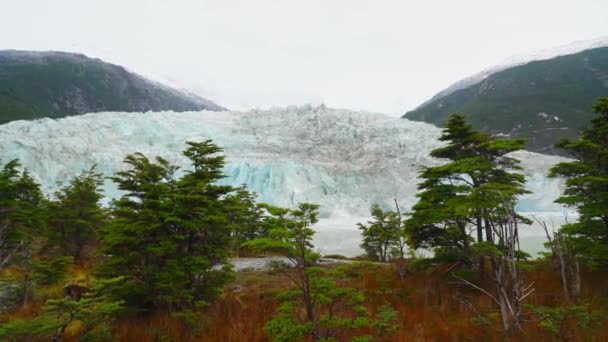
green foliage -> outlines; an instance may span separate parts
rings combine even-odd
[[[38,284],[43,285],[53,284],[64,280],[69,267],[73,262],[73,258],[69,256],[55,257],[47,261],[41,260],[36,260],[32,262],[33,274],[33,278]]]
[[[345,287],[338,281],[347,277],[343,267],[327,270],[315,265],[321,255],[312,250],[312,238],[315,232],[312,227],[318,220],[318,205],[309,203],[301,203],[296,210],[287,210],[269,206],[265,207],[267,214],[264,220],[269,228],[268,232],[269,236],[255,239],[243,244],[249,248],[261,252],[271,251],[281,253],[287,257],[295,268],[290,277],[296,287],[279,293],[278,298],[281,303],[275,315],[265,324],[265,332],[273,341],[295,341],[309,336],[318,341],[334,341],[344,332],[357,333],[360,329],[374,326],[378,329],[388,332],[392,330],[392,324],[394,313],[387,308],[382,308],[379,314],[378,326],[374,325],[374,321],[363,304],[364,296],[355,289]],[[365,341],[370,340],[365,336],[359,336],[353,340]],[[282,268],[283,271],[291,274],[291,270]]]
[[[27,170],[19,171],[20,165],[17,160],[12,160],[3,165],[0,171],[0,269],[9,264],[19,251],[27,249],[33,238],[41,232],[44,226],[45,202],[39,186],[29,174]]]
[[[518,160],[506,156],[506,154],[523,148],[525,142],[521,139],[509,140],[499,140],[487,134],[475,131],[462,115],[453,114],[440,139],[449,143],[447,146],[433,150],[431,154],[435,157],[448,159],[447,163],[440,166],[426,168],[421,171],[420,175],[423,180],[419,185],[418,202],[413,206],[411,216],[406,222],[406,232],[409,245],[414,248],[435,248],[436,256],[445,259],[471,262],[469,249],[471,241],[469,230],[477,230],[477,242],[483,241],[484,231],[487,242],[493,243],[493,227],[506,216],[519,195],[527,192],[524,188],[524,176],[513,171],[521,170]],[[519,221],[524,221],[523,217],[518,217]]]
[[[166,110],[182,111],[207,109],[214,110],[222,110],[218,106],[210,102],[204,105],[193,99],[157,85],[129,72],[123,68],[81,55],[55,52],[40,52],[0,51],[0,116],[0,124],[15,120],[28,120],[46,117],[57,118],[66,116],[93,112],[118,111],[140,112]]]
[[[571,239],[575,253],[580,255],[590,266],[608,268],[608,139],[608,98],[600,98],[592,110],[599,115],[592,119],[590,127],[585,130],[579,139],[575,140],[564,139],[558,142],[556,146],[566,150],[575,157],[577,161],[560,163],[554,166],[549,173],[551,177],[563,177],[566,181],[566,188],[563,195],[556,202],[578,209],[579,215],[578,222],[565,225],[562,229]]]
[[[365,250],[368,257],[374,260],[385,262],[391,258],[392,252],[400,247],[400,243],[404,237],[404,233],[400,224],[401,219],[396,212],[388,211],[384,211],[377,205],[373,205],[371,209],[373,220],[366,225],[359,223],[358,226],[361,231],[362,237],[362,241],[361,248]]]
[[[297,289],[282,291],[278,296],[281,304],[276,315],[266,324],[265,329],[268,336],[277,341],[294,341],[309,335],[320,339],[320,324],[331,325],[340,324],[331,316],[320,316],[317,306],[332,300],[337,294],[331,292],[332,285],[331,280],[319,277],[322,270],[314,266],[320,255],[312,251],[312,238],[315,232],[312,227],[317,221],[319,205],[301,202],[296,210],[281,210],[280,208],[266,207],[268,214],[266,221],[269,226],[269,237],[255,239],[247,242],[246,246],[256,251],[263,252],[271,251],[280,253],[286,256],[296,268],[297,275],[294,279]]]
[[[100,187],[103,183],[103,176],[97,172],[94,165],[90,170],[83,172],[74,178],[65,186],[55,193],[56,200],[49,203],[49,219],[48,245],[59,246],[64,255],[72,256],[76,263],[81,261],[85,246],[96,241],[96,233],[106,221],[105,213],[99,203],[102,198]]]
[[[552,145],[561,137],[577,138],[593,115],[587,106],[601,96],[605,96],[606,90],[604,75],[608,72],[608,48],[604,47],[583,51],[579,53],[541,61],[536,61],[510,68],[492,75],[478,83],[452,93],[444,97],[434,98],[404,116],[408,119],[428,122],[442,126],[452,113],[467,113],[467,118],[476,129],[488,132],[500,132],[515,137],[523,137],[528,139],[527,148],[534,151],[545,152],[554,152]]]
[[[578,305],[566,307],[561,306],[555,307],[527,305],[528,309],[533,313],[539,317],[538,325],[544,329],[558,336],[559,336],[563,333],[565,326],[569,320],[573,320],[575,324],[582,328],[589,328],[595,325],[600,325],[604,317],[597,313],[591,313],[586,305]]]
[[[320,341],[336,341],[337,336],[341,333],[348,332],[355,332],[362,328],[373,326],[387,332],[392,331],[392,324],[394,311],[385,308],[379,313],[380,319],[377,326],[363,305],[364,296],[355,289],[341,286],[336,279],[340,279],[343,275],[339,270],[329,271],[316,267],[309,267],[306,271],[310,280],[309,284],[314,316],[312,320],[308,318],[305,308],[304,297],[299,289],[283,291],[277,296],[281,302],[277,313],[265,326],[265,333],[275,341],[295,341],[307,336],[311,336]]]
[[[288,210],[266,205],[267,215],[264,220],[268,228],[268,237],[253,239],[243,245],[257,252],[273,252],[282,254],[289,258],[293,264],[300,267],[304,267],[312,265],[319,259],[320,255],[312,250],[312,238],[315,232],[312,227],[318,220],[318,205],[310,203],[300,203],[297,209],[293,210]]]
[[[328,255],[323,255],[323,258],[333,259],[342,260],[346,260],[349,258],[343,255],[337,254],[326,254]]]
[[[417,266],[429,265],[429,263],[449,263],[462,262],[468,265],[474,260],[475,253],[469,248],[464,248],[448,246],[441,246],[437,247],[433,250],[434,256],[432,259],[425,260],[428,262],[426,263],[422,262]]]
[[[99,340],[111,340],[110,324],[122,309],[123,302],[112,300],[108,295],[111,288],[122,282],[123,278],[115,278],[96,282],[90,291],[85,292],[82,298],[65,297],[57,299],[48,300],[39,315],[29,320],[20,319],[12,320],[0,325],[0,339],[18,340],[35,337],[60,340],[69,326],[78,321],[81,325],[80,332],[82,341]]]
[[[394,333],[398,330],[399,326],[396,322],[398,321],[399,312],[389,305],[382,305],[378,310],[376,316],[376,320],[373,324],[377,332],[377,336],[386,336]]]
[[[263,220],[265,204],[256,203],[256,195],[248,191],[245,185],[235,189],[234,193],[227,197],[224,205],[227,209],[233,252],[239,258],[242,244],[248,241],[268,236],[268,226],[267,221]]]
[[[108,256],[99,267],[100,275],[109,277],[117,275],[124,276],[126,280],[115,289],[115,295],[125,300],[129,306],[140,308],[162,307],[172,310],[183,310],[204,305],[218,294],[221,288],[232,277],[227,258],[229,254],[230,233],[226,198],[233,188],[215,184],[223,175],[224,156],[218,154],[223,150],[209,141],[198,143],[190,142],[183,154],[191,160],[193,169],[186,172],[179,180],[174,177],[178,168],[158,156],[154,162],[141,154],[130,155],[125,160],[131,169],[116,174],[113,179],[126,194],[112,203],[111,214],[113,220],[99,231],[102,252]]]
[[[502,255],[503,255],[503,253],[499,248],[499,247],[489,242],[485,242],[481,241],[483,242],[478,242],[474,244],[471,246],[471,250],[475,253],[479,255],[487,256],[492,257],[496,257]]]

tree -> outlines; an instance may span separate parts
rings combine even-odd
[[[297,341],[307,336],[312,336],[313,340],[326,341],[335,341],[345,332],[355,333],[360,329],[374,325],[372,319],[364,305],[365,296],[355,289],[344,286],[337,279],[344,279],[344,272],[339,268],[332,270],[326,270],[319,267],[309,267],[306,271],[309,277],[309,286],[310,292],[313,296],[313,321],[307,318],[301,309],[304,298],[302,288],[297,288],[283,291],[278,294],[278,298],[281,303],[276,314],[265,325],[265,332],[272,340],[280,342],[287,341]],[[357,336],[357,341],[370,341],[369,336]],[[388,321],[384,323],[390,327],[396,317],[389,317]]]
[[[246,242],[266,235],[267,230],[263,218],[264,212],[262,204],[256,203],[256,195],[248,191],[245,184],[235,189],[234,193],[229,196],[226,200],[226,204],[229,215],[229,222],[233,248],[233,252],[236,257],[240,256],[241,245]]]
[[[62,341],[67,328],[76,321],[81,323],[79,331],[81,335],[79,340],[111,340],[111,323],[122,308],[123,302],[110,299],[108,294],[111,287],[115,286],[123,280],[121,277],[112,279],[101,280],[92,285],[89,291],[85,292],[81,298],[67,295],[61,298],[48,300],[38,315],[30,319],[20,319],[12,320],[0,325],[0,339],[25,339],[29,340],[36,337],[54,341]]]
[[[525,177],[513,171],[520,170],[519,161],[506,155],[509,153],[523,148],[525,143],[524,139],[505,140],[497,139],[488,134],[474,131],[462,115],[454,114],[450,119],[439,140],[450,142],[447,146],[433,150],[432,156],[450,160],[445,165],[424,168],[420,174],[424,181],[417,186],[421,191],[417,196],[420,200],[412,207],[413,211],[406,223],[409,243],[412,247],[439,248],[435,251],[440,255],[467,261],[471,242],[470,231],[476,231],[477,241],[483,241],[485,236],[487,242],[494,243],[493,230],[497,228],[494,218],[498,217],[493,211],[501,206],[501,202],[506,198],[511,202],[519,195],[528,192],[524,189]],[[525,220],[521,216],[517,216],[519,221]],[[496,196],[498,188],[500,196]]]
[[[524,271],[527,267],[520,262],[521,256],[519,249],[519,236],[517,226],[519,218],[515,211],[515,202],[511,199],[504,197],[501,205],[493,210],[493,219],[496,225],[492,231],[498,239],[499,243],[495,245],[491,242],[483,241],[474,243],[471,248],[474,253],[488,259],[492,265],[490,277],[494,286],[494,290],[486,289],[481,285],[477,285],[470,281],[451,273],[456,278],[464,285],[480,291],[493,301],[499,310],[499,315],[505,336],[509,336],[520,331],[527,315],[523,310],[525,301],[535,290],[533,286],[535,282],[527,283]],[[497,197],[502,197],[501,188],[494,190]],[[473,305],[469,303],[470,308]]]
[[[55,193],[56,200],[49,203],[49,244],[60,246],[64,255],[73,257],[75,263],[79,263],[83,256],[84,246],[96,242],[96,231],[100,229],[105,220],[105,214],[99,203],[102,197],[100,187],[103,183],[103,176],[97,172],[94,165],[90,170],[84,171]]]
[[[519,238],[517,224],[519,219],[514,208],[514,203],[513,199],[504,198],[501,206],[494,211],[496,225],[494,232],[499,240],[499,244],[495,245],[490,242],[478,242],[472,247],[475,251],[490,260],[492,267],[491,278],[495,287],[494,295],[483,289],[461,278],[460,280],[476,289],[480,290],[491,298],[498,307],[504,334],[509,337],[513,332],[521,330],[521,326],[524,321],[523,302],[535,291],[533,287],[534,283],[527,283],[523,272],[524,268],[519,261]],[[495,195],[501,196],[500,190]]]
[[[341,331],[353,331],[371,324],[367,311],[362,305],[364,297],[353,289],[340,286],[335,278],[340,276],[324,270],[315,264],[321,256],[312,250],[312,238],[315,232],[312,227],[318,220],[318,205],[309,203],[300,203],[297,209],[289,211],[284,209],[269,207],[267,212],[271,215],[269,237],[255,239],[244,244],[255,250],[279,252],[287,257],[294,267],[294,274],[290,277],[296,288],[279,293],[280,306],[276,315],[265,325],[265,331],[274,341],[293,341],[309,336],[314,340],[331,341]]]
[[[562,196],[555,201],[576,209],[579,214],[578,222],[563,226],[562,230],[572,237],[573,249],[588,264],[594,267],[608,268],[608,107],[608,98],[600,98],[597,103],[593,106],[593,110],[598,116],[592,119],[590,127],[584,130],[580,138],[576,140],[562,139],[555,146],[565,150],[577,160],[570,162],[563,162],[556,165],[550,170],[549,177],[563,177],[566,181],[566,188]]]
[[[318,220],[318,205],[309,203],[300,203],[298,209],[289,211],[289,216],[287,219],[283,214],[279,218],[279,222],[274,222],[285,224],[276,227],[269,232],[270,236],[266,238],[255,239],[247,243],[246,245],[257,251],[276,251],[285,255],[295,267],[297,274],[296,282],[302,292],[307,319],[314,324],[315,321],[313,297],[311,292],[310,279],[309,273],[307,269],[313,266],[320,257],[318,253],[312,251],[312,237],[315,233],[312,227]],[[276,210],[281,214],[281,211]]]
[[[9,264],[17,252],[24,252],[29,248],[28,244],[36,234],[40,232],[44,224],[44,199],[39,186],[26,170],[19,172],[20,165],[18,160],[12,160],[5,164],[0,171],[0,270]]]
[[[20,269],[22,275],[20,297],[22,303],[27,304],[30,298],[32,286],[32,247],[35,237],[40,235],[44,231],[45,217],[45,201],[39,186],[26,170],[19,172],[20,163],[16,160],[12,160],[5,164],[0,173],[0,270],[11,264],[17,265]]]
[[[398,251],[402,237],[400,222],[400,218],[397,212],[389,211],[383,211],[378,204],[374,204],[371,209],[373,220],[368,222],[368,225],[358,224],[360,230],[363,237],[361,247],[365,250],[367,255],[371,258],[383,262],[390,261],[392,252]]]
[[[571,302],[578,305],[580,302],[580,290],[581,286],[580,267],[577,254],[574,250],[572,240],[572,236],[565,230],[556,231],[554,229],[550,232],[545,222],[538,219],[535,219],[544,230],[547,238],[545,245],[551,250],[552,256],[560,271],[560,278],[564,295],[564,299],[566,303]]]
[[[131,168],[115,175],[113,179],[126,194],[112,203],[110,224],[100,230],[101,250],[107,256],[98,270],[106,277],[125,276],[125,282],[116,287],[115,294],[126,301],[129,306],[140,308],[162,307],[172,311],[188,310],[193,307],[203,305],[217,295],[220,288],[232,277],[228,263],[230,234],[224,200],[233,188],[215,184],[223,175],[224,156],[218,154],[223,150],[208,140],[200,143],[189,142],[183,154],[191,160],[193,169],[187,172],[179,179],[175,178],[177,167],[160,157],[153,161],[138,153],[126,157],[125,161]]]

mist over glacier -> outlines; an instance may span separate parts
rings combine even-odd
[[[414,203],[419,169],[424,166],[438,165],[442,161],[428,156],[431,150],[442,145],[438,140],[441,130],[429,124],[390,117],[380,114],[328,108],[324,106],[302,106],[264,110],[213,112],[97,113],[54,120],[16,121],[0,126],[0,160],[5,161],[17,158],[42,185],[48,195],[77,173],[94,165],[106,176],[126,168],[122,161],[127,154],[140,151],[149,157],[161,156],[187,169],[188,160],[180,154],[186,142],[210,139],[224,148],[227,161],[223,183],[236,186],[243,184],[258,195],[260,201],[292,208],[304,200],[322,205],[322,219],[318,226],[316,245],[325,253],[357,254],[360,237],[355,222],[366,222],[370,206],[377,202],[389,210],[396,198],[405,211]],[[545,178],[549,167],[565,158],[521,151],[513,154],[522,161],[528,181],[527,187],[532,193],[521,197],[518,211],[549,217],[559,217],[564,209],[552,202],[561,192],[562,184],[559,180]],[[108,179],[103,186],[107,201],[121,194]]]

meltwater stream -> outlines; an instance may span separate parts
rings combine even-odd
[[[439,146],[440,129],[429,124],[394,118],[381,114],[308,106],[264,110],[212,112],[98,113],[53,120],[17,121],[0,126],[0,160],[5,162],[17,157],[42,185],[45,193],[50,194],[75,174],[96,164],[99,171],[107,175],[126,168],[122,161],[127,154],[141,152],[148,156],[161,156],[187,169],[187,160],[181,154],[186,142],[210,139],[224,148],[228,163],[225,169],[226,178],[221,182],[233,185],[245,184],[257,194],[260,201],[291,208],[304,200],[321,204],[322,218],[317,227],[315,243],[322,253],[352,256],[359,254],[360,235],[355,223],[367,221],[370,206],[376,202],[389,210],[395,197],[405,211],[415,202],[417,175],[422,166],[438,165],[442,161],[429,157],[430,151]],[[534,213],[557,223],[563,216],[564,209],[552,202],[561,192],[562,184],[559,180],[545,178],[549,167],[565,158],[517,151],[514,156],[522,160],[531,194],[522,197],[517,209],[523,213]],[[533,252],[541,248],[540,238],[544,233],[536,227],[529,227],[522,232],[524,246]],[[106,201],[121,194],[109,180],[104,186]]]

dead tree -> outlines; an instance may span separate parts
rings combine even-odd
[[[580,304],[580,291],[581,287],[580,272],[580,266],[573,248],[570,236],[566,232],[556,231],[554,225],[552,224],[551,234],[546,223],[546,222],[535,217],[535,219],[544,229],[553,258],[559,269],[564,298],[566,303]],[[566,216],[566,224],[568,221]]]
[[[405,254],[406,242],[404,229],[401,212],[396,197],[394,200],[396,208],[397,216],[397,227],[398,237],[397,246],[399,255],[398,266],[398,272],[401,280],[404,280],[406,272],[405,258]]]
[[[499,310],[503,331],[507,337],[515,331],[519,331],[524,320],[523,307],[524,300],[534,292],[533,283],[527,283],[518,262],[517,253],[519,241],[517,229],[517,218],[512,201],[503,201],[502,205],[492,215],[494,235],[499,241],[499,245],[486,244],[481,252],[490,260],[492,268],[491,278],[494,284],[494,291],[486,289],[462,278],[456,277],[463,283],[487,295],[497,306]]]

